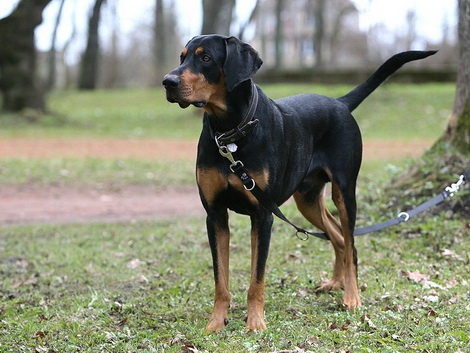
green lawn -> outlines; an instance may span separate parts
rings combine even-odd
[[[331,274],[332,250],[329,243],[314,239],[304,242],[295,238],[290,227],[276,220],[268,266],[266,300],[267,331],[249,335],[244,333],[247,287],[249,280],[249,231],[247,221],[238,215],[232,218],[231,288],[233,299],[230,324],[221,334],[205,335],[204,329],[211,310],[213,287],[210,255],[202,218],[186,219],[182,222],[174,221],[115,224],[13,226],[0,228],[1,261],[0,352],[188,352],[181,347],[192,345],[200,352],[267,352],[299,348],[316,352],[400,352],[405,351],[428,352],[465,352],[470,342],[469,253],[468,231],[461,223],[441,217],[382,232],[377,235],[358,238],[356,242],[360,259],[359,284],[365,291],[361,293],[364,306],[351,313],[341,308],[341,293],[316,295],[312,289]]]
[[[201,111],[192,107],[184,110],[166,101],[163,89],[135,89],[88,92],[67,91],[54,93],[49,98],[49,108],[52,113],[33,124],[26,118],[19,118],[15,115],[0,115],[0,137],[61,137],[72,138],[81,137],[94,138],[114,137],[121,138],[180,138],[197,139],[201,128]],[[364,101],[354,114],[366,139],[435,139],[442,131],[453,102],[454,84],[434,84],[412,85],[385,84]],[[347,93],[352,87],[347,86],[291,85],[262,85],[268,95],[274,99],[289,95],[308,92],[316,93],[337,97]],[[25,116],[31,118],[27,111]]]
[[[204,329],[211,310],[213,291],[211,260],[202,217],[150,222],[103,224],[0,226],[0,352],[269,352],[298,349],[315,352],[466,352],[470,343],[470,290],[470,248],[468,224],[443,211],[440,215],[428,215],[376,234],[357,238],[362,307],[351,313],[341,308],[341,293],[315,295],[313,288],[331,275],[333,252],[328,242],[312,239],[304,242],[296,239],[291,228],[279,221],[275,222],[267,275],[266,300],[267,331],[248,335],[243,331],[250,263],[249,226],[246,218],[232,214],[231,290],[233,297],[230,324],[221,334],[205,335]],[[136,89],[93,93],[64,92],[52,94],[48,102],[55,113],[33,124],[15,116],[0,115],[0,138],[28,137],[35,138],[176,138],[195,139],[200,132],[201,117],[192,109],[184,110],[165,102],[162,90]],[[194,162],[81,159],[9,159],[0,161],[0,186],[18,183],[91,185],[98,183],[125,185],[148,183],[164,186],[194,183]],[[441,133],[453,99],[453,85],[403,85],[387,84],[372,95],[356,113],[365,138],[406,141],[412,139],[435,139]],[[365,163],[366,173],[358,188],[359,227],[396,214],[381,191],[397,168],[383,162]],[[308,91],[338,96],[350,89],[342,86],[271,85],[264,87],[272,98]],[[289,204],[282,208],[294,222],[307,226],[293,206]],[[392,161],[402,166],[406,161]]]

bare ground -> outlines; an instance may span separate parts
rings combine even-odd
[[[21,224],[52,223],[56,224],[94,222],[110,222],[163,219],[194,215],[202,215],[204,211],[200,203],[196,188],[187,187],[181,188],[170,188],[166,190],[155,190],[150,186],[128,186],[119,190],[99,190],[92,188],[55,186],[39,187],[35,185],[7,186],[0,186],[0,224]],[[0,158],[59,158],[63,157],[86,158],[132,158],[148,160],[156,160],[195,159],[197,142],[184,140],[130,140],[108,139],[103,140],[85,139],[4,139],[0,141]],[[365,141],[364,146],[364,158],[375,160],[386,159],[388,160],[419,156],[433,141],[417,140],[408,142],[378,141]]]

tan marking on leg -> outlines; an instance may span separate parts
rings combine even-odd
[[[251,277],[247,300],[248,306],[246,328],[247,332],[251,332],[262,331],[266,329],[266,325],[264,319],[264,275],[260,282],[257,278],[258,248],[259,245],[258,240],[258,229],[254,229],[252,229],[251,242]]]
[[[333,199],[338,210],[341,223],[344,242],[344,286],[343,305],[348,309],[352,309],[361,306],[361,301],[359,296],[357,280],[357,270],[354,259],[354,242],[352,230],[350,228],[348,215],[343,197],[337,184],[333,183],[332,186]]]
[[[206,329],[207,332],[218,332],[224,328],[228,323],[228,313],[230,306],[229,277],[229,258],[230,236],[228,229],[216,229],[217,235],[217,247],[218,269],[218,280],[215,287],[214,305],[212,314]]]
[[[342,288],[344,284],[344,242],[341,228],[339,223],[329,211],[326,206],[324,198],[324,190],[318,195],[318,199],[313,202],[314,203],[307,202],[302,194],[298,192],[294,193],[294,199],[299,210],[306,219],[315,226],[327,234],[333,246],[335,254],[335,260],[332,278],[328,281],[320,286],[317,290],[322,291],[338,290]]]

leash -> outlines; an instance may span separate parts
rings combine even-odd
[[[324,240],[330,240],[325,233],[308,231],[292,223],[282,212],[274,201],[269,197],[265,191],[258,187],[254,179],[250,177],[244,166],[243,162],[234,158],[232,152],[236,152],[236,145],[232,141],[228,146],[221,142],[216,135],[215,141],[221,155],[230,161],[229,169],[237,175],[242,182],[245,189],[251,192],[260,203],[280,219],[294,227],[298,238],[305,241],[311,236]],[[460,176],[458,181],[445,188],[442,192],[431,199],[406,212],[400,212],[397,217],[377,224],[355,229],[354,236],[364,235],[378,231],[405,222],[428,209],[436,206],[459,191],[460,187],[466,183],[470,177],[470,167]],[[235,148],[231,147],[231,145],[235,145]]]

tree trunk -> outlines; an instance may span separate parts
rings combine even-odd
[[[453,109],[446,129],[442,136],[423,157],[415,161],[407,171],[394,179],[387,191],[388,196],[395,195],[399,189],[400,193],[391,203],[402,204],[408,199],[428,197],[442,191],[444,186],[456,181],[457,176],[462,174],[469,167],[470,147],[470,0],[459,0],[459,23],[458,30],[460,51],[457,78],[457,87]],[[470,190],[467,186],[460,191],[457,197],[444,204],[447,211],[451,210],[462,219],[470,219]],[[406,190],[407,198],[404,198],[402,190]]]
[[[201,34],[215,34],[230,35],[230,27],[232,22],[233,10],[235,6],[235,0],[202,0],[203,10],[203,23],[202,27]]]
[[[36,56],[34,29],[42,22],[42,12],[51,0],[22,0],[11,14],[0,21],[0,88],[3,98],[3,109],[10,111],[20,111],[26,108],[31,108],[43,111],[45,110],[45,104],[44,91],[39,82],[36,72]]]
[[[283,41],[284,43],[283,35],[283,31],[282,14],[284,7],[284,0],[276,0],[276,23],[275,46],[275,67],[278,69],[282,67],[283,63],[282,64],[283,52]]]
[[[58,28],[60,23],[60,20],[64,6],[65,0],[61,0],[61,2],[56,18],[53,31],[51,43],[51,47],[49,51],[48,58],[48,64],[49,68],[48,77],[47,90],[51,90],[55,87],[56,79],[56,47],[55,49]]]
[[[313,38],[313,43],[315,59],[315,67],[322,68],[324,59],[323,50],[323,45],[325,34],[325,23],[326,1],[324,0],[317,0],[314,5],[314,12],[315,30]]]
[[[92,90],[96,88],[98,70],[99,50],[99,26],[101,10],[102,5],[106,0],[96,0],[93,9],[92,14],[89,19],[87,45],[82,60],[79,81],[79,89],[86,90]]]
[[[166,69],[168,58],[168,52],[167,33],[166,28],[167,24],[164,7],[163,0],[156,0],[155,9],[155,14],[154,39],[155,37],[154,46],[155,72],[156,74],[156,83],[160,84],[162,77]]]
[[[239,30],[238,37],[241,40],[245,39],[244,38],[245,31],[248,26],[254,19],[257,15],[260,2],[260,0],[256,0],[255,6],[254,6],[248,19],[245,23],[242,24]]]
[[[457,77],[456,94],[453,109],[449,119],[448,124],[443,136],[442,140],[450,144],[463,153],[469,155],[470,153],[470,0],[459,0],[459,23],[458,27],[459,43],[459,64]]]

